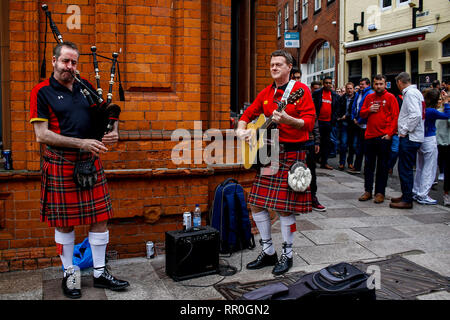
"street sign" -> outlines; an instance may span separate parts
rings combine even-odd
[[[300,37],[299,32],[285,32],[284,37],[285,48],[300,48]]]

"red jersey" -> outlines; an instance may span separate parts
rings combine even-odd
[[[322,95],[322,105],[320,109],[320,115],[318,116],[318,120],[321,121],[325,121],[329,122],[331,121],[332,109],[332,96],[331,91],[329,91],[323,90]]]
[[[379,94],[375,92],[367,96],[360,111],[360,117],[368,119],[366,132],[365,133],[365,139],[369,139],[379,137],[386,135],[393,136],[397,131],[397,126],[399,111],[399,106],[397,100],[394,95],[385,90],[383,93]],[[374,103],[378,103],[380,107],[378,112],[370,112],[370,108]]]
[[[304,142],[309,140],[309,132],[313,130],[316,115],[315,108],[309,88],[304,84],[298,81],[297,80],[290,93],[296,92],[300,87],[304,90],[304,94],[299,100],[292,104],[287,104],[285,111],[287,114],[295,118],[304,120],[304,125],[301,129],[297,129],[285,124],[280,123],[276,125],[279,130],[279,142],[290,143]],[[271,116],[274,110],[276,110],[278,107],[274,100],[281,101],[285,87],[276,89],[274,85],[270,85],[261,91],[255,100],[245,111],[240,119],[248,123],[259,117],[259,115],[263,113],[267,117]]]

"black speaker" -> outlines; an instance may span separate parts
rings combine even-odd
[[[219,269],[219,232],[215,229],[209,226],[195,228],[190,231],[169,231],[165,233],[166,274],[176,281],[179,281],[202,276],[218,273]]]

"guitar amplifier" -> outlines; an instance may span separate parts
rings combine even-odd
[[[165,235],[166,274],[176,281],[179,281],[202,276],[218,273],[219,269],[219,233],[216,229],[209,226],[204,226],[188,231],[167,231]]]

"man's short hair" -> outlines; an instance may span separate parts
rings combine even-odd
[[[79,50],[76,44],[72,42],[68,41],[66,41],[62,43],[59,43],[54,47],[53,52],[53,57],[54,55],[56,59],[58,59],[61,53],[61,51],[62,47],[66,47],[70,48],[74,50],[78,53],[78,57],[80,55]]]
[[[360,83],[364,81],[366,84],[366,85],[370,85],[371,83],[370,79],[368,78],[363,78],[359,81]]]
[[[328,80],[334,81],[332,80],[334,79],[330,76],[326,76],[323,78],[323,81]]]
[[[381,74],[377,74],[374,78],[373,80],[375,81],[375,80],[379,81],[384,80],[386,83],[387,81],[387,80],[386,76],[385,76]]]
[[[322,83],[319,81],[312,81],[310,85],[310,89],[311,88],[317,85],[320,87],[322,86]]]
[[[397,81],[395,82],[399,81],[404,84],[407,84],[411,83],[411,79],[410,75],[406,72],[401,72],[400,74],[396,76],[395,80]]]
[[[274,57],[281,56],[285,58],[288,65],[293,65],[294,61],[293,56],[288,52],[284,50],[277,50],[271,53],[271,57]]]
[[[349,82],[347,83],[346,83],[345,87],[348,87],[346,86],[351,85],[354,89],[355,86],[353,82]]]
[[[294,75],[296,73],[300,73],[298,74],[302,75],[302,73],[299,69],[298,67],[293,67],[291,71],[291,74]]]
[[[432,83],[432,88],[436,88],[440,87],[440,81],[438,80],[434,80]]]

